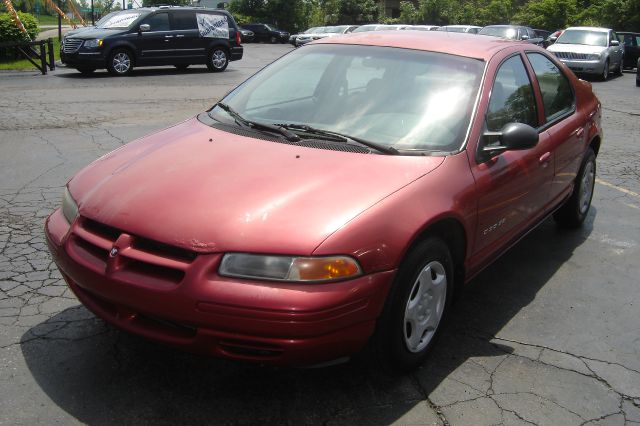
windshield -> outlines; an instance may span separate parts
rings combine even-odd
[[[438,53],[386,47],[341,45],[311,45],[292,52],[261,71],[229,94],[223,101],[246,119],[268,124],[299,124],[356,137],[401,150],[455,151],[463,145],[484,68],[484,61]],[[228,114],[219,107],[211,110],[210,115],[218,121],[234,123]]]
[[[510,39],[517,39],[517,29],[510,27],[485,27],[479,31],[479,34],[492,36]]]
[[[108,15],[97,23],[96,26],[97,28],[106,29],[126,29],[130,27],[143,13],[139,12],[127,11],[122,12],[111,15]]]
[[[342,33],[349,27],[347,26],[337,26],[335,27],[329,27],[326,32],[329,33]]]
[[[607,46],[608,38],[607,32],[583,30],[565,30],[557,40],[555,44],[577,44],[595,46]]]

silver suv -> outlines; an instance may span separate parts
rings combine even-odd
[[[611,29],[594,27],[569,27],[562,33],[554,44],[548,47],[549,51],[553,53],[572,70],[578,74],[592,74],[599,75],[603,80],[607,79],[611,70],[621,75],[623,66],[623,49],[615,32]]]

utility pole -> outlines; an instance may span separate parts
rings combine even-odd
[[[62,23],[62,18],[60,14],[58,12],[58,37],[61,42],[62,40],[62,27],[61,29]],[[57,0],[58,9],[61,5],[61,0]]]
[[[91,0],[91,17],[92,25],[95,26],[94,7],[94,0]]]

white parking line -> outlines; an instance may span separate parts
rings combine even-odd
[[[640,198],[640,194],[639,194],[635,192],[615,185],[607,182],[600,179],[596,179],[596,183],[615,189],[621,192],[634,197]]]

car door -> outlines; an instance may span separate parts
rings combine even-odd
[[[140,32],[135,43],[138,49],[138,61],[142,64],[161,64],[173,55],[174,48],[172,43],[174,37],[171,31],[168,12],[161,11],[150,15],[140,23],[149,25],[149,30]]]
[[[526,150],[508,151],[491,159],[486,160],[479,158],[477,151],[471,162],[471,170],[476,181],[478,200],[477,226],[472,263],[483,263],[487,258],[527,229],[532,223],[543,215],[549,198],[549,189],[553,173],[553,157],[547,132],[539,131],[539,142],[535,147]],[[489,132],[499,132],[505,124],[515,122],[527,124],[535,128],[539,127],[538,101],[535,97],[533,86],[521,55],[517,53],[505,59],[499,66],[490,87],[490,96],[485,115],[485,130]]]
[[[555,204],[568,194],[571,190],[571,186],[576,176],[581,163],[584,147],[584,139],[587,135],[586,120],[576,113],[576,103],[575,94],[568,79],[557,65],[547,56],[538,52],[527,52],[526,56],[534,72],[542,100],[544,123],[542,127],[548,135],[551,149],[554,155],[554,173],[550,189],[550,202]]]
[[[172,34],[174,35],[175,63],[192,63],[203,62],[206,55],[205,48],[206,48],[205,39],[201,37],[198,29],[197,18],[197,14],[195,11],[183,10],[172,10],[170,15]]]
[[[614,31],[609,31],[609,41],[610,61],[610,66],[612,67],[622,62],[623,60],[624,50],[624,46],[619,42],[617,35]],[[617,46],[613,45],[614,40],[618,44]]]

